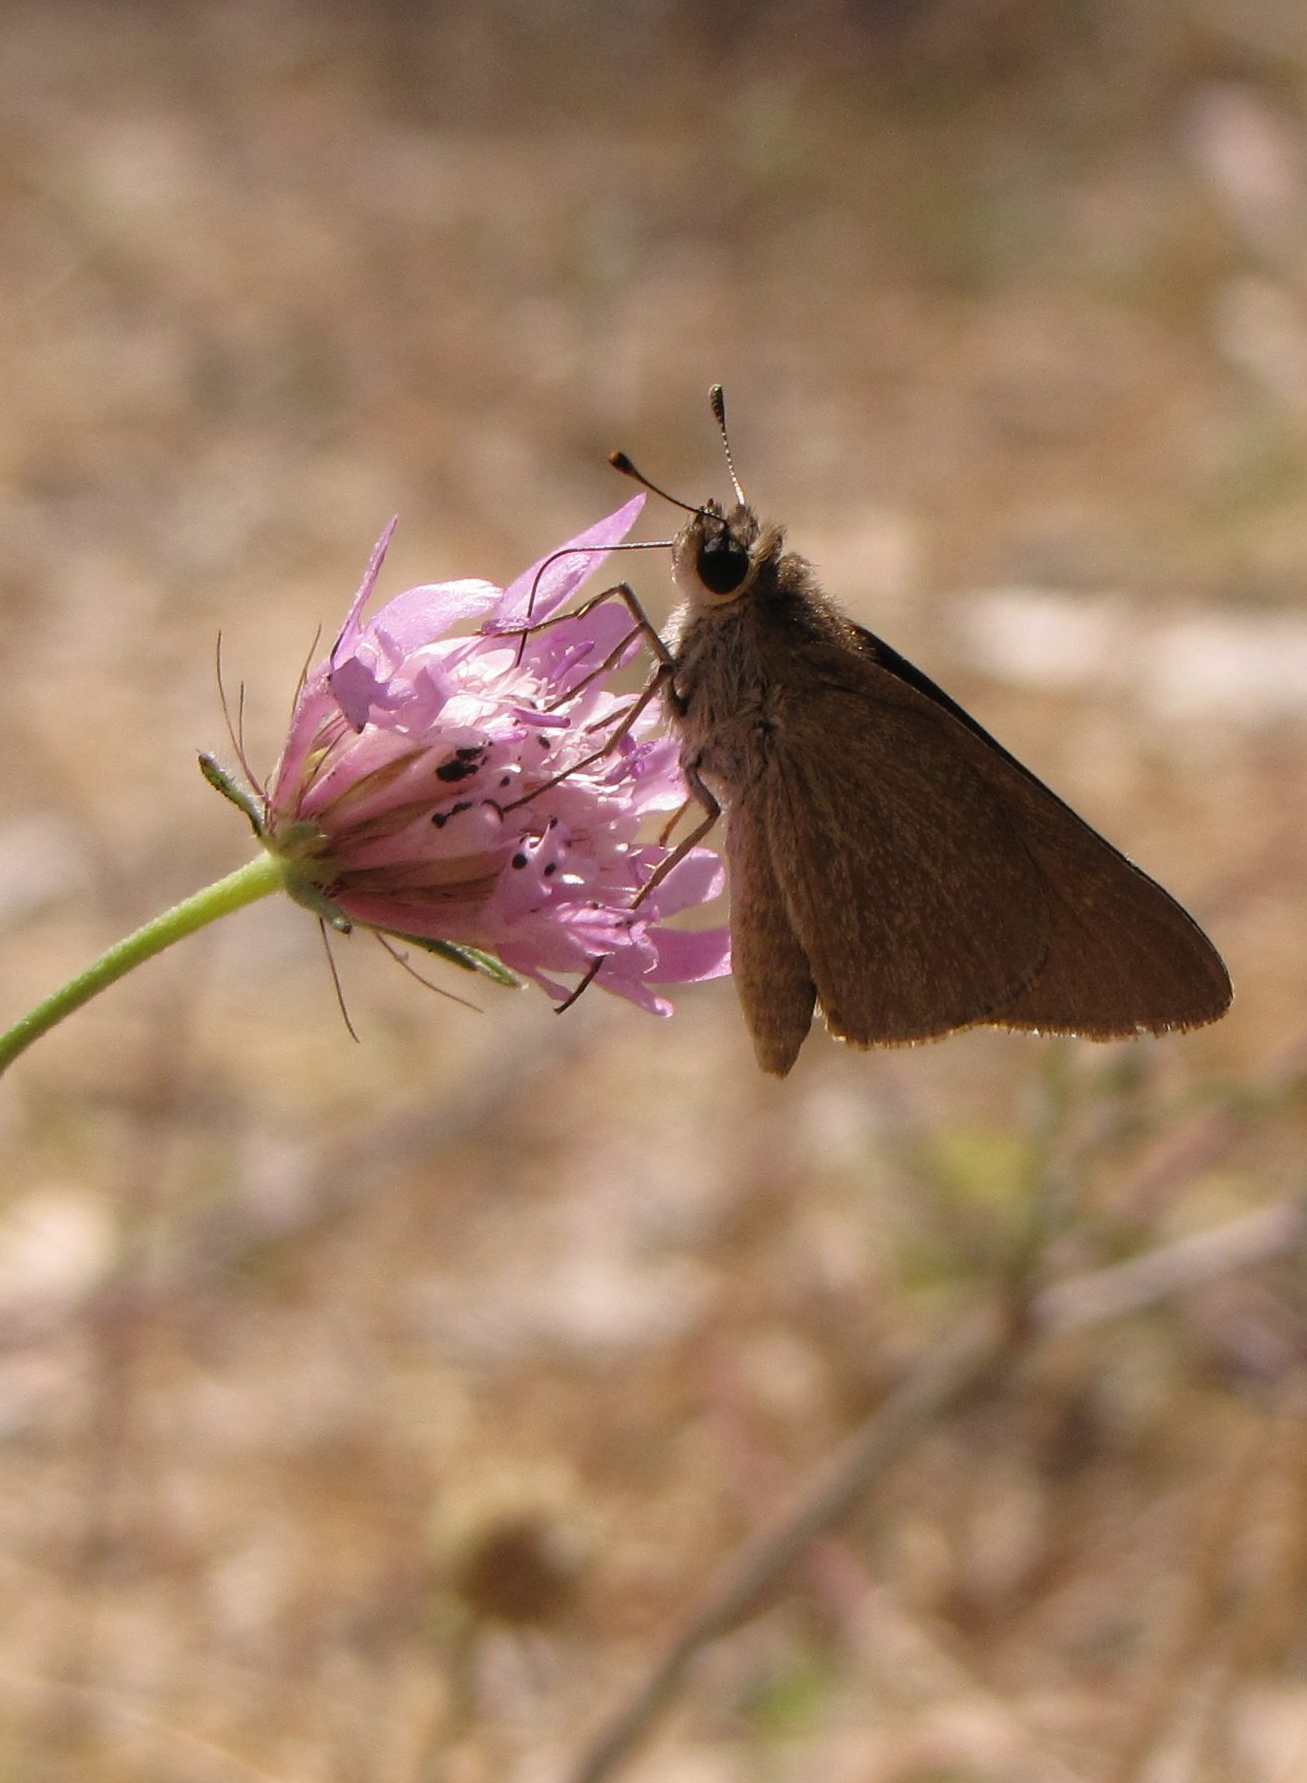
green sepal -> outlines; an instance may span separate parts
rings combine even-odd
[[[264,834],[262,810],[251,794],[238,784],[217,761],[214,757],[206,752],[200,752],[198,758],[200,769],[206,781],[245,814],[258,838],[262,839]]]
[[[286,873],[286,890],[289,896],[335,931],[346,936],[353,932],[354,924],[326,895],[314,878],[304,870],[302,861],[279,855]]]
[[[523,988],[524,981],[492,955],[474,947],[445,941],[388,931],[397,940],[438,956],[450,963],[466,970],[482,974],[505,988]]]

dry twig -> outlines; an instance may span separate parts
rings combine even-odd
[[[1291,1253],[1307,1241],[1307,1204],[1289,1200],[1119,1264],[1058,1283],[1036,1294],[1017,1321],[992,1312],[978,1316],[921,1362],[805,1486],[796,1503],[728,1558],[704,1595],[633,1694],[608,1720],[569,1774],[569,1783],[605,1783],[633,1751],[677,1692],[700,1652],[737,1623],[816,1538],[848,1515],[886,1470],[973,1393],[1006,1377],[1043,1341],[1133,1313],[1230,1273]]]

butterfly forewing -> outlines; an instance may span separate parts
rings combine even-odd
[[[1043,881],[1002,805],[956,747],[933,710],[908,688],[831,652],[820,675],[772,738],[763,794],[772,861],[793,927],[806,953],[828,1027],[854,1044],[900,1043],[927,1039],[995,1017],[1037,977],[1048,951],[1049,918]]]
[[[1198,925],[1172,896],[1110,844],[921,672],[867,630],[855,630],[863,658],[908,687],[967,736],[972,760],[1003,802],[1045,878],[1051,926],[1048,958],[1034,982],[1003,1014],[1001,1025],[1073,1033],[1096,1039],[1125,1038],[1142,1030],[1157,1033],[1205,1024],[1226,1013],[1233,991],[1224,961]]]
[[[1049,954],[1036,978],[998,1017],[1002,1025],[1107,1039],[1193,1027],[1217,1019],[1230,1006],[1231,986],[1224,964],[1197,924],[1177,902],[1037,782],[995,755],[987,766],[995,781],[1002,784],[1031,854],[1044,872],[1051,921]]]
[[[823,650],[822,683],[776,739],[766,810],[776,871],[833,1031],[859,1044],[927,1037],[979,1022],[1104,1039],[1199,1025],[1221,1015],[1231,999],[1228,975],[1214,948],[1176,901],[1105,841],[927,680],[865,633],[860,654]],[[807,728],[815,722],[828,740],[824,750]],[[837,760],[829,738],[842,738]]]

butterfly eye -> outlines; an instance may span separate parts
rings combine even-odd
[[[747,576],[750,566],[749,551],[739,543],[728,530],[723,529],[721,533],[705,541],[699,552],[697,568],[700,580],[712,594],[727,595],[737,589]]]

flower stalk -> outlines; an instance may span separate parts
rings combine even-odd
[[[0,1074],[36,1040],[134,968],[212,922],[285,888],[284,865],[273,855],[262,851],[255,859],[164,912],[109,948],[93,964],[42,1001],[0,1037]]]

